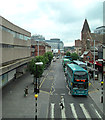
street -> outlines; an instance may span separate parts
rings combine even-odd
[[[70,92],[67,86],[66,79],[65,75],[64,75],[61,59],[57,59],[56,62],[52,62],[49,68],[44,72],[44,76],[41,78],[40,91],[38,98],[38,118],[62,118],[69,119],[73,118],[77,119],[81,118],[86,119],[93,119],[91,118],[98,119],[103,119],[103,114],[97,106],[89,94],[87,97],[81,96],[77,96],[73,97],[70,93]],[[33,76],[28,73],[17,79],[9,84],[3,88],[2,108],[3,108],[2,111],[3,118],[34,118],[35,116],[35,100],[33,91],[33,83],[32,85]],[[29,87],[29,94],[25,99],[24,96],[24,87],[28,85]],[[61,109],[59,104],[61,99],[61,96],[65,97],[64,98],[64,109]],[[91,86],[90,85],[89,91],[91,92],[95,90],[95,88]]]

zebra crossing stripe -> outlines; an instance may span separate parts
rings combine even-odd
[[[80,108],[81,107],[84,114],[85,114],[86,118],[91,118],[87,110],[85,109],[84,104],[80,104]]]
[[[75,106],[74,108],[74,103],[71,103],[70,105],[74,118],[76,118],[77,120],[78,117],[76,113]]]
[[[95,111],[97,115],[101,120],[103,118],[101,116],[95,108],[93,104],[91,104],[91,105]]]
[[[54,118],[54,107],[55,103],[51,103],[51,118]]]
[[[62,109],[61,110],[61,117],[64,118],[65,118],[65,120],[66,120],[65,110],[65,108],[64,108]]]
[[[61,110],[61,114],[62,118],[65,118],[65,120],[66,120],[65,109],[65,106],[64,101],[63,99],[63,104],[64,108],[62,109]]]

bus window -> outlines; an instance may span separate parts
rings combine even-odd
[[[77,82],[88,82],[88,77],[87,73],[82,71],[83,72],[79,71],[76,71],[74,74],[74,81]]]

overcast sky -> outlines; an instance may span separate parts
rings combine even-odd
[[[39,34],[42,35],[48,40],[52,38],[60,38],[62,42],[63,41],[65,46],[70,46],[74,45],[76,39],[81,39],[81,32],[85,18],[88,20],[89,25],[92,32],[98,27],[103,25],[103,1],[105,0],[2,0],[0,3],[0,15],[5,18],[9,20],[11,22],[31,32],[31,35],[35,34]]]

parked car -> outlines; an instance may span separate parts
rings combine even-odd
[[[59,56],[57,56],[56,59],[59,59]]]
[[[56,62],[56,58],[54,56],[53,58],[53,62]]]

